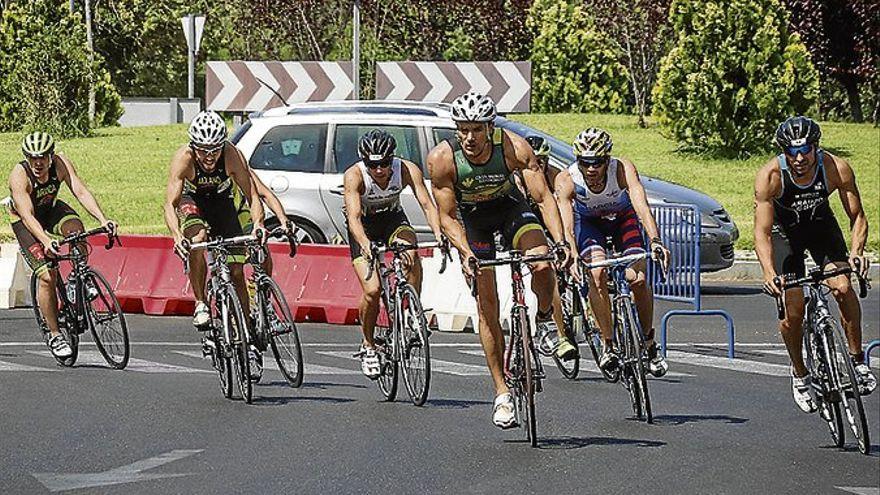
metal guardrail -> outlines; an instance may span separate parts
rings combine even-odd
[[[662,240],[670,252],[669,267],[664,279],[660,277],[657,264],[649,263],[648,276],[653,288],[655,298],[675,302],[690,304],[693,309],[683,310],[670,310],[662,317],[660,343],[663,355],[667,355],[667,336],[669,319],[678,316],[720,316],[726,320],[728,339],[728,358],[734,358],[735,331],[732,317],[726,311],[719,309],[702,309],[701,302],[700,259],[701,218],[698,206],[685,204],[665,204],[651,207]]]

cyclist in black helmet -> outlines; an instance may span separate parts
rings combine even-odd
[[[344,204],[352,262],[363,290],[359,311],[363,334],[361,349],[362,372],[370,379],[377,379],[381,372],[379,358],[374,346],[373,333],[379,310],[380,287],[379,276],[375,274],[367,281],[366,276],[369,270],[370,242],[378,242],[388,244],[395,241],[413,244],[417,242],[416,235],[400,203],[400,195],[405,187],[410,187],[422,208],[438,242],[441,236],[437,210],[427,189],[419,165],[395,156],[396,142],[393,136],[383,130],[373,129],[360,138],[358,152],[361,160],[348,168],[344,175]],[[420,293],[421,289],[421,264],[417,252],[406,255],[409,271],[408,278],[411,285]]]
[[[49,262],[47,258],[58,254],[49,233],[64,236],[84,231],[83,223],[75,210],[63,201],[57,199],[62,183],[66,184],[83,208],[114,234],[117,226],[106,217],[94,197],[77,174],[72,161],[64,155],[55,152],[55,142],[49,134],[42,132],[34,132],[24,137],[21,148],[24,158],[10,173],[9,184],[12,201],[12,230],[19,244],[24,258],[30,267],[38,276],[37,303],[46,319],[49,332],[45,337],[50,351],[55,357],[64,358],[72,356],[72,350],[58,329],[56,296],[55,292],[57,272],[49,269]],[[96,289],[87,287],[87,291]]]
[[[759,170],[755,184],[755,248],[763,270],[765,292],[781,296],[781,289],[773,282],[776,275],[801,277],[805,275],[804,255],[809,251],[815,263],[828,269],[850,265],[866,276],[869,264],[864,255],[868,227],[853,169],[845,160],[819,147],[821,132],[818,124],[807,117],[797,116],[782,122],[776,133],[776,142],[782,151]],[[817,407],[810,391],[809,377],[802,356],[802,322],[804,314],[804,298],[801,290],[785,291],[786,316],[779,327],[790,357],[792,366],[792,391],[796,404],[805,412],[815,412]],[[865,362],[861,344],[861,308],[848,276],[839,276],[826,281],[839,305],[843,326],[847,335],[849,351],[855,363],[862,391],[867,394],[876,389],[876,380]],[[829,196],[837,191],[851,224],[852,252],[848,256],[846,242],[830,206]]]

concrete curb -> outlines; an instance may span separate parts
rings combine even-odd
[[[716,272],[701,274],[701,281],[708,282],[731,281],[754,282],[763,282],[763,273],[759,261],[736,259],[732,267]],[[880,280],[880,264],[876,263],[872,263],[869,269],[869,280],[874,281]],[[807,267],[812,268],[814,264],[808,262]]]

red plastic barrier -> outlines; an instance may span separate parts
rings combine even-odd
[[[108,279],[125,311],[155,315],[192,315],[194,301],[182,263],[172,250],[173,244],[171,238],[159,236],[127,235],[121,237],[122,245],[108,251],[104,249],[105,238],[100,236],[90,239],[92,250],[89,263]],[[334,324],[356,324],[358,317],[358,308],[361,292],[360,285],[352,268],[347,246],[320,245],[299,245],[296,258],[289,258],[287,244],[271,243],[270,249],[274,263],[273,277],[282,289],[290,305],[296,321],[324,322]]]

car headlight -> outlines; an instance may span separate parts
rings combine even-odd
[[[701,213],[701,228],[715,228],[720,227],[720,224],[711,214]]]

